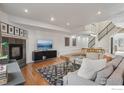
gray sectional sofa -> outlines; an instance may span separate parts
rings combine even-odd
[[[90,80],[83,78],[79,76],[78,75],[77,73],[78,71],[68,73],[65,77],[64,75],[63,81],[64,79],[64,85],[123,85],[124,83],[123,84],[124,78],[124,58],[122,56],[116,55],[111,62],[108,62],[106,67],[103,69],[97,72],[96,76],[94,80]]]

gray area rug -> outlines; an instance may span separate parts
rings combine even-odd
[[[65,63],[55,64],[57,65],[52,65],[45,67],[43,67],[36,70],[47,80],[50,85],[63,85],[63,78],[66,74],[67,75],[68,72],[73,72],[79,69],[80,67],[80,65],[71,63],[72,62],[63,62]]]

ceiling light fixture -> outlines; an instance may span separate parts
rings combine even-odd
[[[95,37],[98,35],[91,33],[90,36]]]
[[[27,13],[28,13],[28,9],[25,9],[24,12]]]
[[[72,38],[76,38],[76,36],[74,35],[72,35]]]
[[[99,11],[98,10],[97,15],[101,15],[102,13],[103,12]]]
[[[68,22],[65,24],[68,26],[71,24]]]
[[[55,18],[53,17],[50,18],[51,21],[55,21]]]

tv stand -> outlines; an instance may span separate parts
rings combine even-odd
[[[55,50],[48,50],[44,51],[33,51],[32,54],[32,60],[34,61],[38,61],[45,60],[50,58],[54,58],[57,57],[57,51]]]

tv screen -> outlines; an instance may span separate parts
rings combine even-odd
[[[37,43],[37,48],[40,49],[51,49],[52,47],[52,40],[38,40]]]

